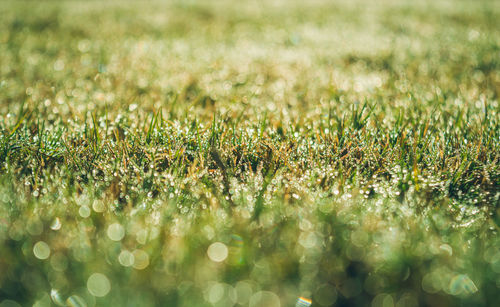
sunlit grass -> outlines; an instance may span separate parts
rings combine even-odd
[[[500,7],[493,1],[439,1],[414,3],[402,1],[276,1],[237,3],[231,1],[117,2],[49,1],[41,3],[0,2],[0,306],[239,306],[369,306],[491,306],[497,303],[500,284],[500,199],[499,179]]]

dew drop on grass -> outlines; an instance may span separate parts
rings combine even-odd
[[[90,293],[94,296],[98,297],[102,297],[106,296],[109,292],[111,288],[111,286],[109,280],[106,276],[106,275],[99,273],[94,273],[88,278],[87,283],[87,288]]]
[[[449,286],[449,290],[452,295],[469,295],[474,293],[478,291],[478,289],[474,283],[468,276],[464,274],[459,274],[461,275],[456,275],[450,282]]]
[[[135,250],[133,253],[134,262],[133,267],[136,269],[141,270],[146,268],[149,264],[149,256],[145,251],[141,250]]]
[[[207,254],[210,259],[215,262],[221,262],[225,260],[227,258],[228,254],[228,249],[226,245],[220,242],[215,242],[209,246],[208,251],[207,249]]]
[[[36,243],[33,248],[33,252],[36,258],[43,260],[47,259],[50,255],[50,248],[45,242],[41,241],[40,241]]]
[[[136,239],[138,243],[143,244],[147,244],[148,234],[147,230],[143,229],[140,229],[136,234]]]
[[[105,207],[103,203],[98,201],[94,201],[92,205],[93,210],[96,212],[103,212],[105,209]]]
[[[64,300],[63,299],[60,293],[57,289],[51,289],[50,296],[52,300],[56,305],[61,306],[65,306]]]
[[[50,227],[51,229],[56,231],[60,229],[62,225],[59,218],[57,216],[52,223]]]
[[[71,295],[66,301],[66,305],[70,307],[86,307],[87,305],[84,299],[77,295]]]
[[[296,303],[295,307],[307,307],[311,306],[312,302],[313,301],[309,299],[304,297],[299,297]]]
[[[82,218],[86,218],[89,217],[91,212],[89,207],[87,206],[81,206],[79,209],[79,214]]]
[[[123,226],[117,223],[113,223],[115,224],[110,225],[107,230],[107,234],[110,239],[114,241],[121,241],[123,238],[125,234],[125,230],[124,230]]]
[[[451,246],[447,244],[443,244],[440,246],[440,250],[441,250],[447,254],[447,255],[451,257],[453,255],[453,251]]]
[[[122,250],[120,254],[119,255],[118,259],[121,265],[127,267],[132,266],[134,263],[134,255],[130,252],[126,250]]]

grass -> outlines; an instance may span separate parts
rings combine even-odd
[[[494,1],[347,1],[267,1],[235,3],[230,1],[116,2],[82,1],[0,2],[0,254],[0,306],[310,306],[388,306],[492,306],[497,303],[500,284],[500,129],[499,125],[500,63],[500,6]]]

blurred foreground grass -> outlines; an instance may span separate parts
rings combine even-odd
[[[108,2],[90,1],[0,1],[0,292],[0,306],[234,306],[317,306],[492,306],[498,303],[500,290],[499,185],[500,3],[484,1],[251,1]]]

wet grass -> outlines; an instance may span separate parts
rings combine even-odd
[[[262,3],[204,2],[39,2],[0,2],[0,273],[0,306],[34,305],[39,306],[332,306],[492,306],[497,303],[500,284],[500,162],[499,96],[500,92],[500,7],[493,1],[376,2],[274,1]]]

